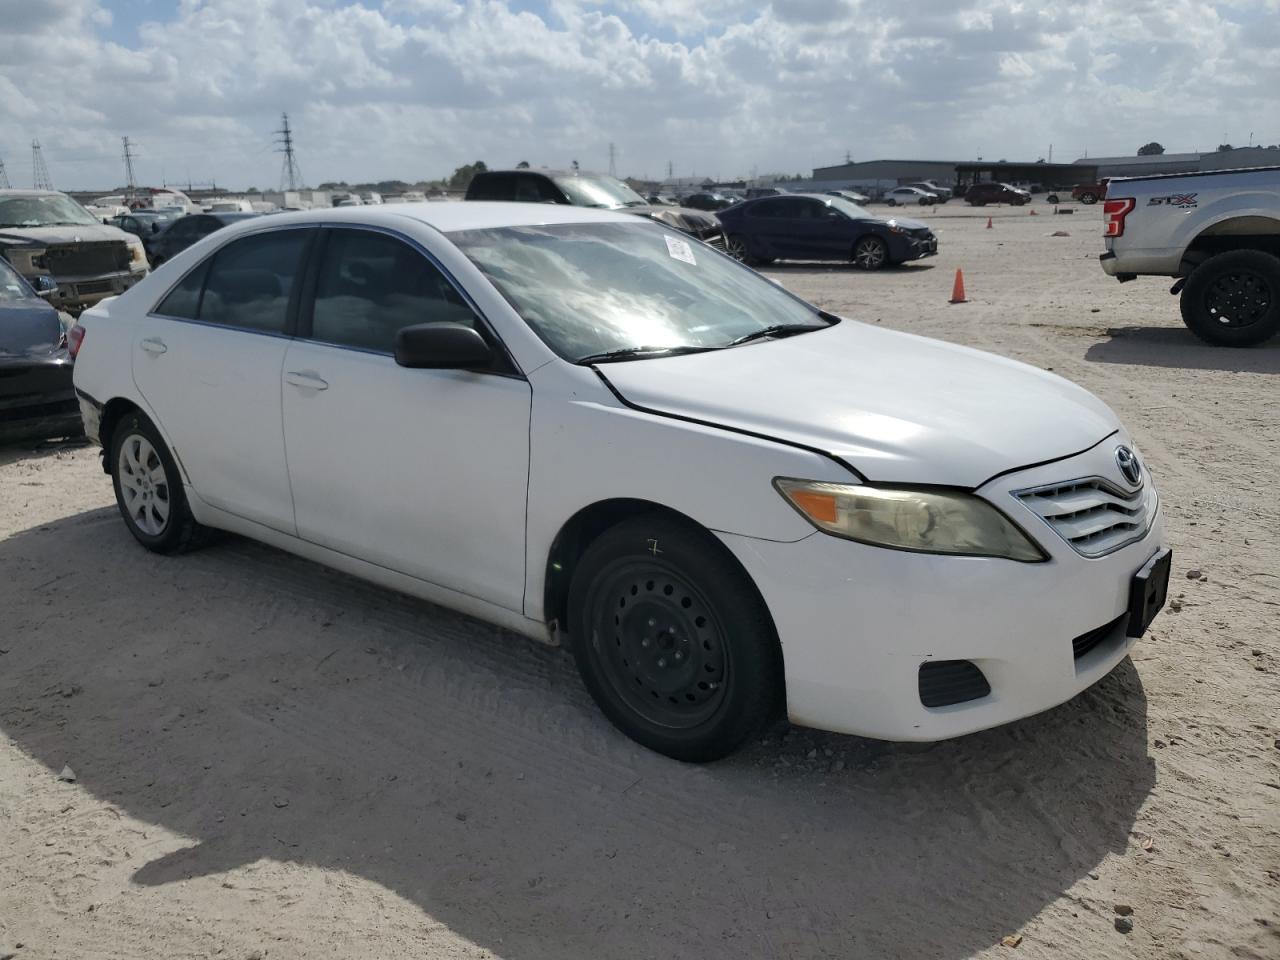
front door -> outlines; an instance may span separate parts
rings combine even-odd
[[[313,229],[286,229],[251,235],[229,243],[191,271],[138,326],[132,364],[135,383],[153,413],[197,496],[214,507],[285,532],[294,533],[293,511],[283,446],[280,385],[296,282]]]
[[[484,330],[483,324],[443,273],[421,251],[396,236],[370,229],[349,228],[326,231],[317,277],[308,335],[290,344],[283,368],[284,429],[299,537],[344,553],[520,612],[523,606],[526,502],[531,394],[529,383],[507,365],[486,371],[410,369],[396,365],[393,355],[396,332],[403,327],[428,322],[462,322]]]

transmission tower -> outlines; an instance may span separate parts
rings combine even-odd
[[[127,196],[131,198],[136,194],[136,180],[133,167],[133,163],[134,155],[132,151],[133,145],[128,136],[123,136],[122,141],[123,149],[122,156],[125,168],[127,189]]]
[[[0,189],[9,189],[11,185],[6,172],[3,160],[4,159],[0,158]]]
[[[55,190],[54,186],[42,153],[41,147],[38,140],[32,140],[32,147],[33,187],[38,190]]]
[[[608,146],[609,158],[609,172],[610,176],[616,177],[616,148],[615,144],[611,142]]]
[[[296,191],[302,185],[302,176],[295,155],[291,130],[287,113],[282,113],[282,129],[275,131],[276,137],[275,143],[280,144],[276,152],[280,152],[284,155],[282,164],[281,181],[281,190]]]

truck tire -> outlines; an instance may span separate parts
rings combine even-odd
[[[1212,257],[1196,267],[1187,279],[1181,294],[1180,309],[1184,323],[1196,336],[1214,345],[1240,347],[1262,343],[1280,331],[1280,258],[1260,250],[1243,249],[1225,252]]]

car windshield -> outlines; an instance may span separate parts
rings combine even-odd
[[[563,176],[553,178],[556,184],[570,199],[574,205],[612,209],[623,207],[646,205],[646,201],[638,194],[623,182],[611,177],[579,176]]]
[[[873,218],[876,216],[857,204],[841,196],[834,196],[826,198],[829,206],[840,211],[853,218],[862,219]]]
[[[15,228],[61,225],[95,225],[101,222],[70,197],[59,194],[21,196],[0,198],[0,227]]]
[[[677,352],[683,350],[725,348],[740,339],[776,327],[808,329],[828,323],[818,311],[765,278],[711,248],[668,229],[639,219],[632,223],[555,224],[453,232],[449,237],[470,258],[538,335],[560,356],[571,361],[622,351]]]
[[[35,297],[17,273],[4,259],[0,257],[0,302],[13,302],[29,300]]]

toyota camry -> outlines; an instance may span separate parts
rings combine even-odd
[[[533,204],[468,202],[332,209],[245,220],[197,242],[126,292],[81,315],[74,379],[88,433],[99,441],[125,526],[145,549],[172,555],[197,545],[211,527],[234,532],[548,642],[569,644],[587,688],[611,722],[639,742],[676,758],[701,762],[727,755],[781,711],[798,724],[892,740],[940,740],[1015,720],[1067,701],[1120,663],[1162,604],[1169,571],[1156,490],[1128,432],[1104,403],[1060,377],[1006,359],[828,314],[690,236],[625,213]]]

